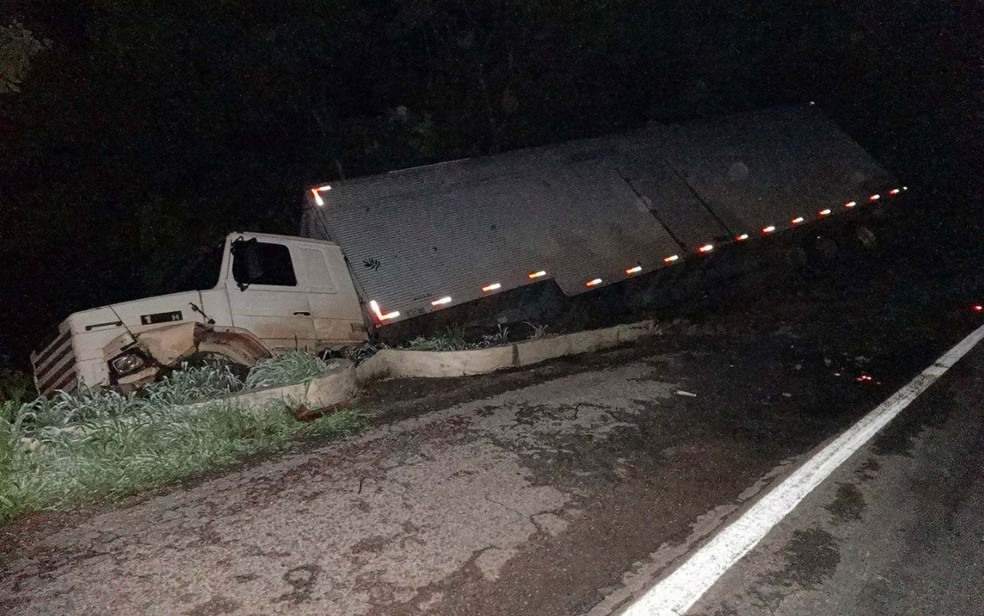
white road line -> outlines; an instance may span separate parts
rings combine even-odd
[[[673,572],[623,612],[623,616],[681,616],[733,565],[759,543],[769,531],[789,513],[817,486],[984,338],[984,325],[960,342],[907,384],[806,462],[732,524],[724,529]]]

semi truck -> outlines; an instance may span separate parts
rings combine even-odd
[[[502,299],[547,284],[571,298],[721,253],[742,250],[741,245],[802,227],[810,228],[895,199],[907,189],[812,104],[755,111],[675,124],[653,124],[631,132],[312,185],[305,193],[299,236],[236,232],[195,258],[172,293],[75,312],[62,322],[52,340],[32,355],[36,385],[41,394],[103,386],[127,388],[150,382],[197,352],[245,365],[287,349],[322,350],[358,346],[374,335],[395,329],[410,333],[434,314],[509,303]]]

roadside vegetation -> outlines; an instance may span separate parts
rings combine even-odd
[[[263,407],[246,410],[232,402],[218,401],[191,412],[181,406],[218,397],[247,388],[294,383],[324,373],[332,364],[296,351],[258,363],[242,381],[228,367],[213,365],[185,368],[128,396],[106,390],[88,390],[25,402],[12,398],[0,401],[0,523],[28,511],[59,509],[100,499],[113,499],[231,466],[245,456],[288,448],[299,439],[332,437],[354,432],[362,423],[357,411],[343,410],[305,422],[298,422],[284,404],[274,401]]]
[[[0,386],[0,524],[24,512],[60,509],[104,499],[114,499],[232,466],[245,456],[284,449],[301,439],[334,437],[356,431],[363,422],[359,412],[344,409],[308,422],[298,421],[292,411],[279,402],[247,410],[220,398],[240,391],[296,383],[325,374],[336,365],[331,358],[324,359],[298,350],[260,361],[244,375],[222,364],[204,363],[183,366],[160,381],[132,393],[85,389],[72,395],[61,391],[51,397],[35,397],[30,377],[21,373],[4,374]],[[410,341],[402,348],[431,351],[449,351],[485,348],[545,336],[547,327],[528,323],[511,330],[504,326],[476,336],[467,336],[464,328],[452,326]],[[386,345],[365,345],[345,355],[359,363]],[[216,401],[190,412],[186,406],[209,400]]]
[[[411,340],[404,346],[408,349],[426,351],[453,351],[486,348],[506,344],[510,341],[508,327],[500,325],[495,333],[483,334],[480,338],[473,340],[466,339],[466,333],[464,328],[460,326],[450,326],[440,330],[428,337],[418,337]]]
[[[512,329],[500,324],[495,330],[478,333],[468,332],[463,325],[451,325],[438,330],[427,336],[418,336],[394,347],[381,342],[367,342],[361,346],[346,350],[340,355],[358,364],[364,362],[381,350],[393,348],[404,350],[427,351],[456,351],[481,349],[504,345],[525,340],[538,339],[547,335],[548,326],[526,322]]]
[[[452,351],[476,349],[480,349],[504,345],[522,340],[543,338],[546,334],[547,325],[537,325],[527,322],[522,325],[529,327],[516,328],[511,332],[508,326],[499,325],[497,329],[490,333],[484,333],[477,337],[467,338],[465,328],[458,326],[450,326],[440,330],[428,337],[418,337],[407,342],[404,348],[412,350],[431,351]]]

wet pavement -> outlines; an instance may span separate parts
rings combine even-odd
[[[464,379],[380,382],[366,390],[360,404],[372,416],[372,427],[358,437],[334,443],[301,446],[297,451],[123,504],[61,516],[25,518],[0,531],[0,613],[12,615],[77,614],[185,614],[193,616],[283,614],[393,615],[419,614],[539,616],[612,613],[822,443],[851,424],[974,327],[980,317],[966,314],[956,300],[977,280],[975,268],[953,272],[944,282],[931,276],[932,265],[907,264],[895,259],[818,281],[787,280],[742,301],[711,302],[687,322],[668,323],[660,337],[624,349],[564,359],[532,369]],[[820,506],[827,517],[823,526],[807,525],[781,540],[781,572],[768,579],[780,586],[816,586],[838,574],[854,541],[844,534],[875,511],[874,481],[854,479],[838,481]],[[874,444],[907,461],[934,425],[932,421],[900,421],[897,435]],[[723,596],[700,608],[707,614],[745,613],[744,606]],[[858,471],[892,479],[884,459]],[[967,455],[974,450],[971,430],[952,426],[966,442]],[[962,477],[946,494],[974,485]]]
[[[775,528],[752,553],[728,572],[689,613],[698,616],[754,615],[865,614],[976,616],[984,612],[984,359],[984,348],[976,349],[805,500],[784,522]]]

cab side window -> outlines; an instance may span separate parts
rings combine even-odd
[[[297,280],[288,247],[280,244],[250,241],[247,248],[234,252],[233,274],[236,282],[242,285],[256,284],[261,285],[284,286],[297,286]]]

